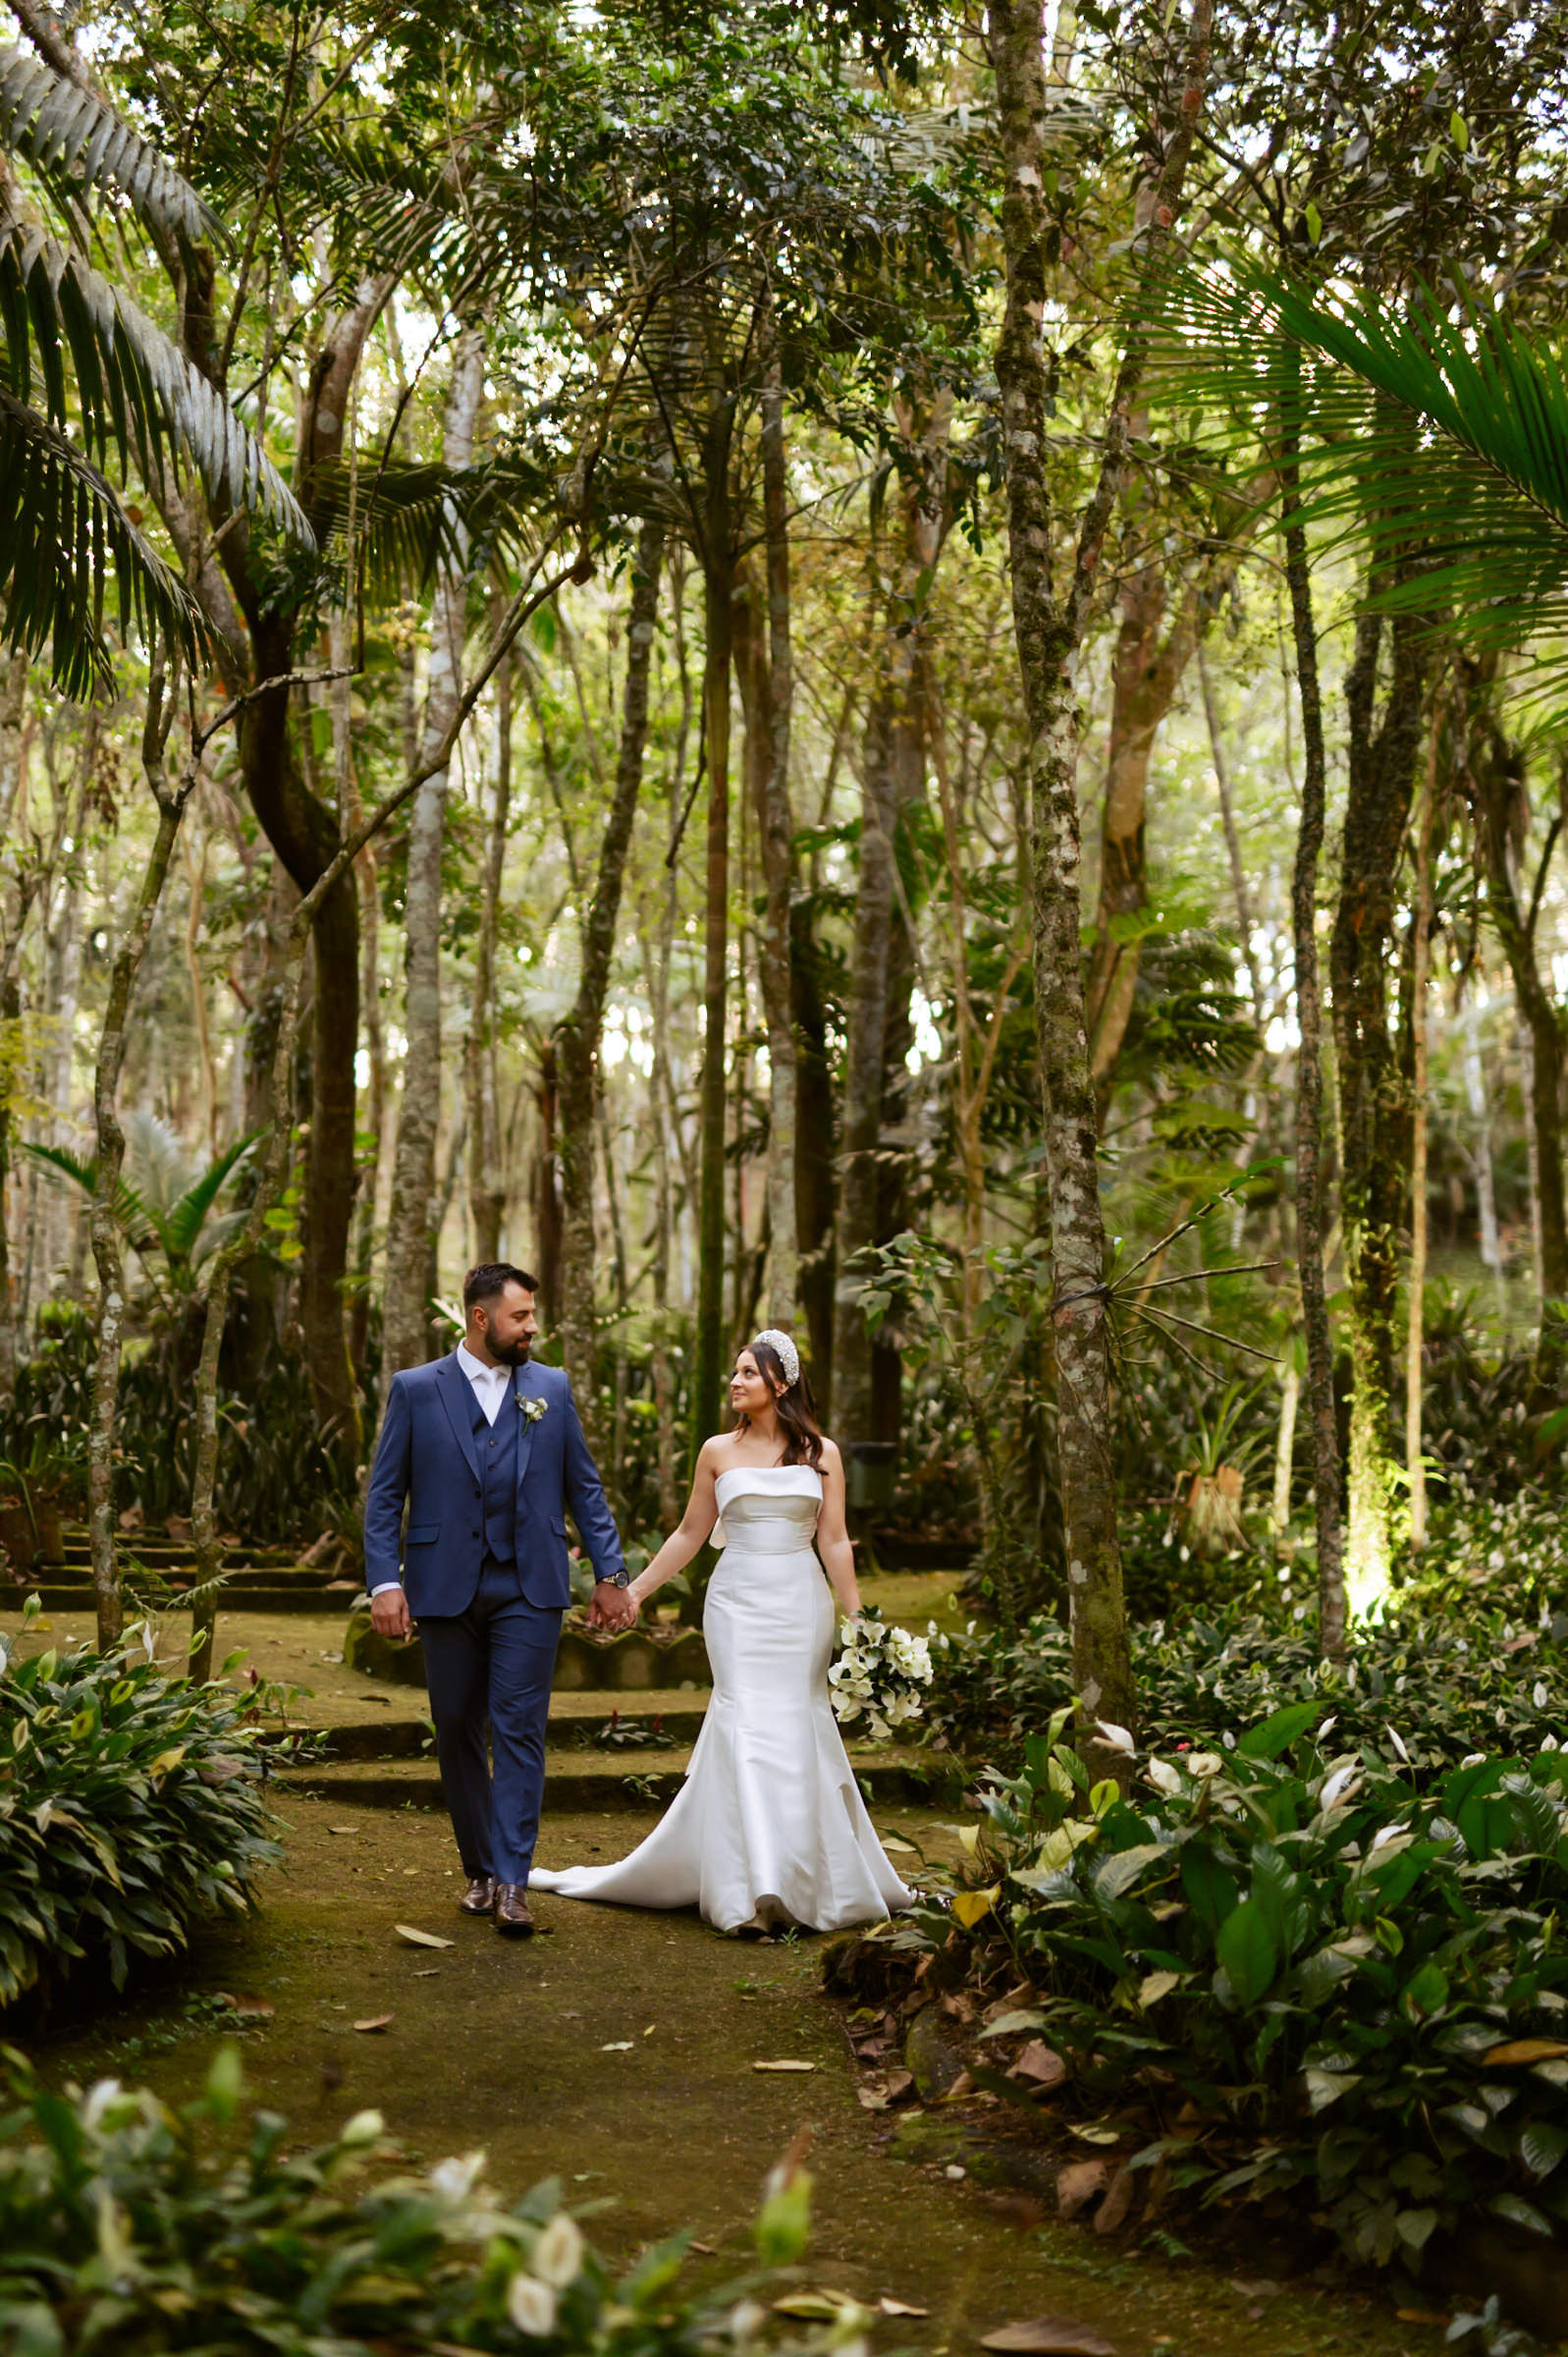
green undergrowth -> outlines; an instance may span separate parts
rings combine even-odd
[[[1353,1629],[1344,1661],[1328,1663],[1320,1654],[1310,1565],[1288,1564],[1229,1602],[1193,1601],[1169,1618],[1135,1624],[1130,1630],[1141,1737],[1158,1746],[1234,1742],[1237,1730],[1296,1700],[1334,1712],[1342,1743],[1372,1746],[1391,1765],[1438,1775],[1470,1751],[1533,1752],[1568,1739],[1568,1574],[1563,1567],[1563,1507],[1540,1493],[1497,1507],[1455,1503],[1440,1519],[1418,1575],[1392,1592],[1381,1618]],[[1014,1765],[1024,1739],[1073,1696],[1067,1630],[1051,1615],[1039,1615],[1017,1633],[971,1628],[932,1639],[937,1675],[926,1704],[924,1730],[965,1756]]]
[[[185,1947],[199,1921],[247,1910],[258,1873],[281,1854],[271,1840],[255,1747],[257,1729],[230,1688],[171,1678],[134,1642],[115,1654],[43,1652],[24,1661],[10,1658],[0,1643],[0,2005],[89,1961],[105,1969],[116,1987],[123,1986],[134,1956],[167,1956]]]
[[[1421,2271],[1425,2254],[1474,2220],[1494,2220],[1551,2244],[1568,2241],[1568,1760],[1559,1751],[1473,1756],[1425,1781],[1332,1730],[1323,1703],[1296,1702],[1242,1735],[1235,1750],[1146,1757],[1125,1798],[1109,1781],[1095,1787],[1063,1735],[1065,1711],[1028,1742],[1021,1772],[984,1786],[983,1819],[946,1909],[929,1909],[913,1936],[938,1943],[958,1934],[971,1979],[1029,1986],[1002,2032],[1041,2032],[1065,2061],[1068,2116],[1143,2139],[1135,2165],[1200,2202],[1303,2203],[1357,2260]]]
[[[221,2049],[201,2099],[178,2110],[111,2080],[62,2096],[45,2091],[11,2054],[12,2106],[0,2124],[0,2351],[7,2357],[126,2357],[126,2352],[223,2352],[225,2357],[366,2357],[391,2350],[593,2352],[605,2357],[667,2357],[750,2345],[803,2356],[858,2341],[868,2317],[850,2302],[790,2295],[781,2275],[802,2255],[809,2229],[810,2176],[786,2161],[774,2172],[756,2224],[756,2272],[701,2292],[680,2282],[691,2237],[677,2232],[620,2273],[595,2251],[550,2179],[510,2204],[488,2185],[479,2152],[415,2174],[384,2135],[379,2113],[359,2112],[330,2144],[291,2151],[287,2119],[268,2110],[241,2118],[238,2056]],[[779,2298],[804,2312],[797,2322],[779,2313]]]

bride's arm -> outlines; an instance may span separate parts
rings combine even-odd
[[[820,1468],[823,1486],[823,1501],[816,1532],[817,1549],[841,1615],[853,1619],[861,1611],[851,1544],[847,1536],[845,1514],[845,1485],[842,1459],[835,1442],[825,1438]]]
[[[686,1566],[707,1540],[717,1519],[715,1444],[709,1440],[700,1451],[690,1497],[680,1523],[625,1592],[640,1607],[669,1579]]]

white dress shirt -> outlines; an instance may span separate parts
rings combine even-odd
[[[469,1351],[464,1343],[459,1342],[456,1353],[460,1368],[469,1382],[488,1424],[494,1425],[516,1370],[506,1364],[488,1364]],[[398,1581],[383,1581],[370,1591],[372,1596],[402,1584]]]
[[[456,1353],[460,1366],[471,1385],[488,1423],[493,1426],[516,1370],[506,1364],[488,1364],[469,1351],[464,1343],[459,1342]]]

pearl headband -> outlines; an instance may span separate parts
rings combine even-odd
[[[781,1330],[769,1329],[758,1334],[753,1349],[758,1344],[767,1344],[779,1358],[787,1388],[791,1388],[798,1382],[800,1374],[800,1362],[797,1348],[791,1337]]]

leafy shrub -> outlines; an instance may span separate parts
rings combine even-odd
[[[1568,1759],[1554,1750],[1529,1759],[1472,1756],[1425,1792],[1367,1750],[1332,1757],[1301,1739],[1323,1705],[1306,1701],[1277,1712],[1242,1738],[1231,1761],[1217,1751],[1148,1761],[1142,1780],[1151,1796],[1124,1800],[1109,1781],[1095,1788],[1061,1734],[1066,1711],[1030,1742],[1022,1775],[988,1789],[971,1890],[952,1908],[982,1952],[1004,1943],[1006,1966],[1046,1992],[1036,2020],[1071,2064],[1075,2099],[1153,2131],[1137,2161],[1211,2198],[1308,2194],[1357,2259],[1417,2265],[1428,2242],[1479,2209],[1548,2238],[1568,2225],[1568,1956],[1558,1931],[1568,1892]]]
[[[131,1649],[108,1655],[43,1653],[22,1663],[11,1662],[0,1644],[0,2005],[81,1958],[106,1957],[115,1987],[123,1985],[133,1953],[163,1956],[184,1947],[195,1923],[213,1914],[246,1910],[257,1871],[280,1855],[268,1837],[252,1729],[226,1688],[173,1680]]]
[[[0,2126],[0,2349],[15,2357],[137,2350],[222,2352],[232,2357],[363,2357],[381,2350],[579,2351],[660,2357],[745,2344],[770,2320],[752,2296],[753,2280],[693,2297],[675,2288],[689,2239],[683,2232],[650,2250],[619,2278],[561,2207],[559,2183],[545,2181],[509,2208],[483,2183],[483,2154],[444,2162],[426,2174],[363,2182],[366,2162],[392,2159],[377,2113],[359,2113],[331,2145],[287,2155],[287,2120],[256,2112],[242,2149],[233,2150],[240,2076],[233,2049],[219,2054],[204,2101],[175,2114],[145,2091],[126,2093],[112,2080],[69,2101],[43,2092],[17,2067],[17,2107]],[[798,2258],[809,2225],[809,2177],[786,2166],[776,2172],[756,2232],[765,2268]],[[846,2302],[826,2328],[807,2334],[775,2326],[762,2341],[803,2353],[854,2337],[866,2316]]]
[[[1355,1630],[1343,1665],[1323,1660],[1317,1647],[1315,1616],[1276,1606],[1270,1617],[1240,1606],[1167,1629],[1162,1622],[1131,1630],[1141,1733],[1156,1747],[1225,1745],[1239,1728],[1289,1703],[1304,1700],[1336,1714],[1343,1741],[1369,1747],[1420,1779],[1448,1770],[1466,1752],[1487,1749],[1534,1751],[1562,1740],[1568,1728],[1568,1662],[1553,1622],[1523,1629],[1499,1612],[1471,1608],[1467,1616],[1411,1605],[1392,1610],[1384,1622]],[[975,1631],[932,1639],[937,1675],[927,1702],[925,1732],[965,1753],[1014,1759],[1026,1736],[1073,1697],[1070,1645],[1061,1624],[1041,1616],[1016,1637]]]

